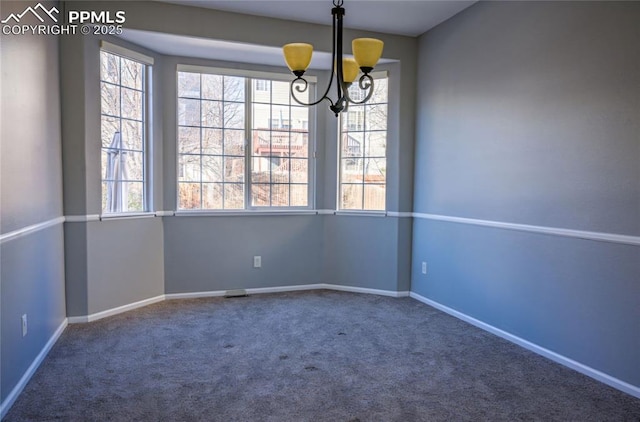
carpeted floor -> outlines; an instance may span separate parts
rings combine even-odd
[[[88,324],[69,326],[7,415],[6,421],[476,421],[640,421],[640,400],[593,380],[409,298],[402,299],[328,291],[313,291],[264,295],[231,299],[224,298],[168,301]]]

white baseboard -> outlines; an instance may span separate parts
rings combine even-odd
[[[79,323],[85,323],[95,321],[107,317],[119,314],[131,310],[135,309],[165,300],[165,295],[160,295],[155,297],[154,297],[129,304],[84,316],[78,316],[68,317],[68,322],[72,324]]]
[[[399,298],[400,297],[409,297],[410,293],[409,291],[393,291],[376,289],[356,287],[339,285],[327,284],[323,284],[323,288],[331,290],[359,293],[379,295]]]
[[[27,370],[13,389],[2,403],[0,403],[0,420],[4,418],[13,404],[43,361],[53,346],[64,331],[68,324],[67,318],[65,318],[36,357]]]
[[[283,286],[260,288],[252,288],[244,289],[249,295],[254,294],[261,294],[285,292],[313,290],[331,290],[358,293],[372,294],[393,297],[409,297],[409,291],[393,291],[365,288],[337,285],[332,284],[318,283],[318,284]],[[195,298],[218,297],[225,296],[227,290],[220,290],[216,291],[208,291],[183,293],[165,294],[166,300]]]
[[[74,316],[68,317],[68,323],[72,324],[79,323],[87,323],[159,302],[166,300],[217,297],[225,296],[228,290],[219,290],[215,291],[209,291],[178,293],[171,293],[162,295],[118,307],[85,316]],[[260,294],[323,289],[359,293],[372,294],[393,297],[409,297],[409,291],[393,291],[327,284],[321,283],[318,284],[268,287],[266,288],[254,288],[244,289],[249,294]]]
[[[572,369],[635,397],[640,398],[640,387],[633,385],[578,362],[507,332],[453,309],[418,294],[414,292],[410,292],[410,297],[435,308],[493,334],[542,356],[552,360],[562,365]]]

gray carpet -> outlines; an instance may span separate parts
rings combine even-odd
[[[640,421],[640,401],[409,298],[400,299],[329,291],[314,291],[264,295],[232,299],[223,298],[168,301],[88,324],[69,326],[6,417],[7,421],[474,421],[482,420],[497,421]]]

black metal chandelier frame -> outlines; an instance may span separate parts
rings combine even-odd
[[[332,56],[331,75],[326,89],[322,97],[315,102],[305,103],[297,98],[296,92],[303,93],[307,91],[309,84],[304,78],[304,71],[292,71],[296,77],[291,83],[290,87],[292,98],[299,104],[306,106],[315,106],[325,100],[330,103],[329,109],[337,115],[347,108],[349,103],[354,104],[364,104],[370,99],[374,91],[374,83],[373,78],[370,74],[373,68],[369,67],[359,67],[363,73],[360,77],[358,83],[359,88],[367,93],[365,97],[362,101],[354,101],[349,95],[349,89],[352,84],[344,81],[343,70],[343,18],[345,14],[345,10],[342,6],[344,0],[333,0],[332,16],[333,16],[332,34],[333,38],[332,45]],[[336,87],[337,99],[335,102],[329,97],[329,93],[332,86],[334,75],[336,80]]]

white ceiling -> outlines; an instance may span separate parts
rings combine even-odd
[[[417,36],[423,33],[475,3],[477,1],[459,0],[345,0],[343,5],[345,9],[344,26],[348,28],[411,36]],[[171,3],[208,8],[253,15],[271,17],[304,22],[331,25],[332,20],[331,11],[333,4],[331,0],[178,0],[161,0]]]

